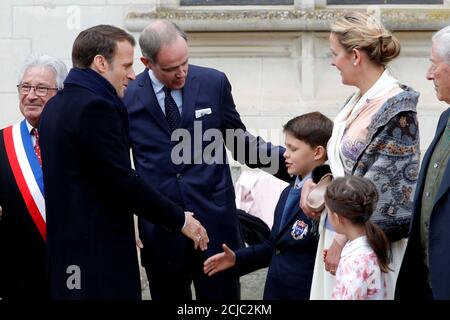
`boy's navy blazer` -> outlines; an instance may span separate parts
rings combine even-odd
[[[274,223],[272,227],[271,239],[261,244],[240,249],[236,251],[236,267],[239,274],[246,274],[255,270],[269,266],[264,293],[264,299],[309,299],[310,291],[318,240],[312,232],[312,222],[308,219],[299,206],[286,217],[286,223],[280,228],[281,219],[285,204],[290,190],[293,184],[285,188],[282,193],[275,209]],[[293,225],[297,221],[303,221],[308,224],[308,232],[303,239],[295,240],[291,234]]]

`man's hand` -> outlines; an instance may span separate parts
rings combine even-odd
[[[235,265],[236,261],[236,256],[234,252],[224,243],[222,246],[224,252],[216,254],[208,258],[204,263],[204,267],[203,269],[205,274],[208,274],[209,277],[216,273],[227,269]]]
[[[300,208],[302,209],[306,216],[312,219],[317,220],[315,219],[320,219],[321,213],[323,211],[316,212],[309,209],[306,205],[306,199],[309,194],[314,188],[317,185],[311,180],[313,179],[308,179],[304,184],[301,191],[300,204]]]
[[[139,249],[143,249],[144,247],[144,246],[141,240],[137,234],[135,237],[136,245]]]
[[[193,213],[186,211],[185,216],[186,222],[184,227],[181,231],[183,234],[194,241],[194,248],[197,249],[198,247],[203,251],[207,249],[207,244],[209,240],[207,233],[204,227],[200,223],[200,222],[193,217]]]

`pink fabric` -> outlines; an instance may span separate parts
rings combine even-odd
[[[362,110],[355,119],[345,131],[341,142],[340,151],[342,161],[344,165],[345,174],[350,175],[358,156],[361,152],[361,148],[365,146],[365,142],[368,134],[368,128],[372,120],[372,118],[379,110],[384,103],[389,99],[402,91],[401,87],[395,87],[387,93],[372,99],[368,99],[366,104],[362,108]]]
[[[363,236],[347,243],[342,252],[338,267],[336,274],[336,283],[332,295],[332,299],[337,300],[380,300],[387,299],[386,280],[386,274],[380,270],[377,257],[367,241],[367,237]]]
[[[276,178],[262,171],[243,171],[235,185],[236,197],[236,207],[260,218],[271,228],[273,224],[274,214],[275,208],[281,193],[289,184]]]

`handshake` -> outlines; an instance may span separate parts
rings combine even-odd
[[[187,237],[193,240],[195,249],[199,248],[203,251],[207,249],[207,244],[209,240],[207,233],[204,227],[200,223],[200,222],[193,217],[193,213],[186,211],[185,214],[185,224],[181,232]]]

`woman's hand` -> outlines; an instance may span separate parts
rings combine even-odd
[[[313,190],[316,185],[312,180],[313,179],[308,179],[303,185],[301,192],[300,203],[299,205],[307,217],[314,220],[319,219],[321,215],[321,211],[317,212],[310,210],[308,206],[306,206],[306,199],[311,191]]]
[[[332,244],[329,248],[324,250],[324,256],[325,270],[329,272],[333,275],[337,274],[336,273],[337,267],[339,263],[341,252],[343,247],[335,240],[334,239]]]

